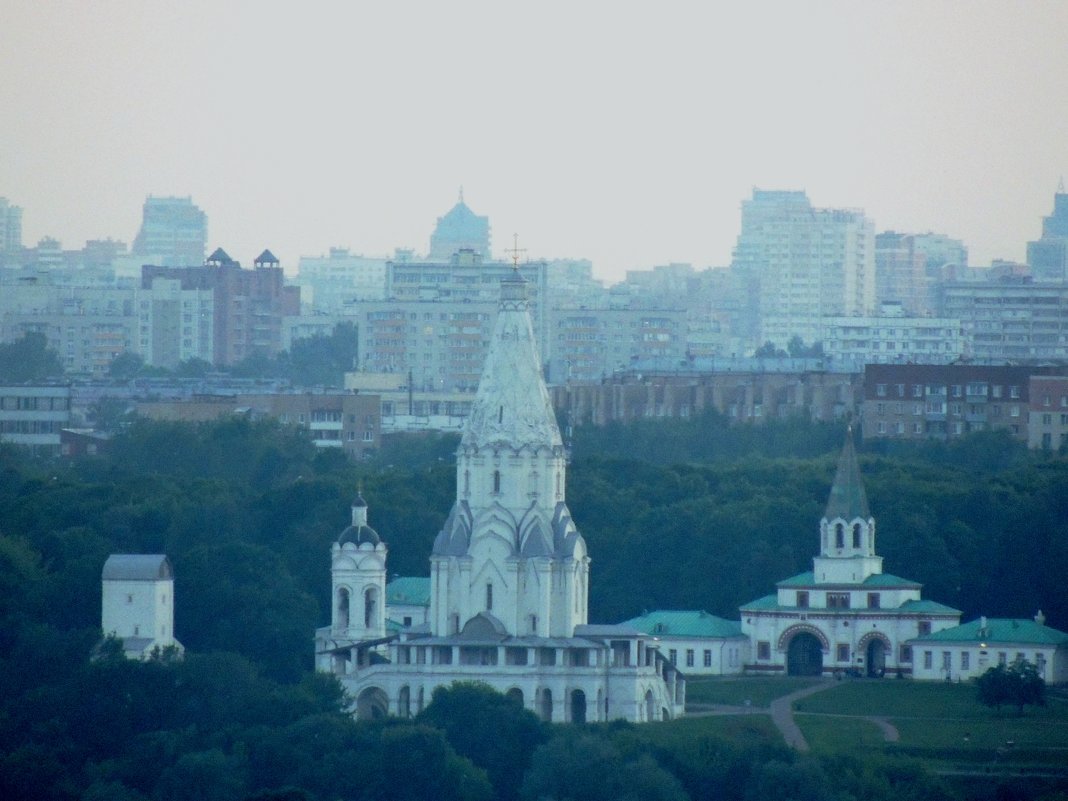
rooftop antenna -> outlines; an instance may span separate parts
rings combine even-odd
[[[513,234],[513,248],[504,252],[511,254],[513,262],[513,268],[516,273],[518,273],[519,254],[527,252],[525,248],[519,248],[518,243],[518,233]]]
[[[461,185],[459,189],[459,203],[463,205],[464,201],[463,186]]]
[[[1057,190],[1058,194],[1065,194],[1065,186],[1063,174],[1060,178]]]

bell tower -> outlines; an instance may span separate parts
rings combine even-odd
[[[367,503],[359,492],[352,503],[351,525],[344,529],[331,549],[332,559],[331,573],[332,581],[331,633],[334,638],[358,641],[385,637],[385,595],[387,548],[375,530],[367,525]]]

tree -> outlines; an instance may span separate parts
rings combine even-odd
[[[1025,705],[1045,706],[1045,683],[1032,663],[1023,660],[1014,663],[1010,666],[1000,665],[990,668],[977,679],[978,698],[980,702],[999,711],[1002,705],[1011,704],[1017,707],[1018,714],[1022,714]]]
[[[132,351],[123,351],[114,358],[109,366],[109,375],[113,378],[126,379],[135,377],[142,371],[145,365],[144,357]]]
[[[486,685],[475,683],[455,683],[448,687],[439,687],[434,690],[431,702],[417,719],[443,730],[449,743],[460,755],[468,758],[477,766],[485,770],[498,798],[508,800],[515,798],[533,752],[546,738],[545,728],[533,713],[522,706],[519,701],[509,698]]]
[[[22,338],[13,342],[0,344],[0,382],[9,383],[24,383],[63,376],[63,367],[55,351],[48,348],[45,335],[38,332],[26,332]]]

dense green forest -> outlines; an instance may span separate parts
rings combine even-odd
[[[801,758],[786,752],[674,736],[670,725],[547,729],[497,697],[482,696],[465,706],[445,695],[414,722],[355,723],[345,716],[336,683],[311,674],[311,634],[328,616],[330,543],[347,523],[354,488],[362,480],[372,523],[390,545],[390,574],[426,575],[430,545],[454,498],[453,438],[435,435],[393,441],[372,464],[348,464],[335,453],[319,453],[295,431],[270,423],[230,420],[200,425],[136,422],[113,439],[109,454],[73,463],[40,460],[9,447],[0,453],[0,798],[431,798],[760,798],[787,776],[798,798],[941,798],[942,787],[901,766]],[[713,416],[575,431],[567,499],[592,554],[591,620],[617,621],[651,608],[699,608],[734,618],[739,604],[773,591],[774,582],[809,568],[844,427],[794,422],[735,428]],[[1052,626],[1068,629],[1068,598],[1060,587],[1068,568],[1068,459],[1028,452],[1005,436],[982,435],[957,443],[860,450],[886,571],[924,582],[926,595],[975,615],[1030,616],[1041,606]],[[176,577],[176,633],[190,653],[182,663],[135,664],[88,657],[99,636],[100,568],[112,552],[163,552],[173,559]],[[479,714],[461,720],[459,708],[473,705]]]

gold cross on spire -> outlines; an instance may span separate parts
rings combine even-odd
[[[513,234],[513,248],[504,252],[511,254],[513,262],[513,269],[518,272],[519,255],[526,252],[526,248],[519,248],[518,243],[518,234]]]

